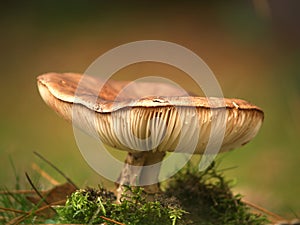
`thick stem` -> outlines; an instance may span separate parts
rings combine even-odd
[[[128,153],[127,157],[126,157],[124,166],[116,184],[117,190],[117,199],[119,200],[123,192],[123,185],[128,185],[137,186],[140,184],[150,184],[143,186],[145,191],[150,194],[154,194],[160,191],[158,178],[160,170],[160,164],[156,164],[162,161],[165,154],[164,152],[154,152],[151,151],[147,152]]]
[[[150,194],[154,194],[160,192],[159,181],[158,177],[160,172],[161,163],[165,155],[165,152],[146,152],[145,163],[140,175],[140,183],[143,184],[151,184],[149,185],[145,185],[143,186],[145,191]]]

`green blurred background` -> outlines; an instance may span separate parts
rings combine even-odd
[[[61,183],[64,179],[35,157],[32,152],[36,151],[45,156],[66,173],[80,186],[95,185],[103,180],[87,165],[76,146],[71,125],[60,118],[44,104],[39,95],[36,85],[36,75],[47,72],[84,72],[97,57],[114,47],[128,42],[149,39],[163,40],[177,43],[190,49],[196,53],[206,62],[216,75],[226,97],[236,97],[246,99],[261,107],[265,113],[265,122],[257,137],[244,147],[222,155],[222,167],[238,166],[226,172],[227,177],[236,179],[236,189],[252,201],[275,212],[293,217],[293,211],[300,216],[300,180],[299,176],[300,142],[300,100],[300,32],[299,1],[260,0],[244,1],[215,1],[211,3],[196,3],[196,1],[173,1],[161,3],[152,1],[136,2],[77,0],[70,1],[46,0],[42,1],[7,2],[2,4],[0,12],[1,23],[0,50],[0,101],[1,105],[0,116],[0,186],[14,187],[15,179],[10,159],[14,162],[17,171],[25,184],[24,171],[34,174],[31,163],[37,163]],[[130,80],[136,76],[159,73],[193,90],[193,84],[175,69],[160,65],[134,65],[122,71]],[[49,184],[45,181],[41,184],[46,188]]]

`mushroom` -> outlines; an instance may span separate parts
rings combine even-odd
[[[159,83],[155,84],[146,82],[132,83],[125,81],[117,81],[111,80],[104,82],[97,78],[90,76],[72,73],[49,73],[38,76],[37,80],[39,91],[44,101],[63,118],[89,133],[98,136],[105,144],[128,152],[123,169],[117,182],[119,198],[122,191],[122,184],[135,185],[138,179],[144,183],[152,177],[156,181],[144,186],[147,193],[155,193],[160,190],[158,182],[159,168],[150,166],[161,162],[167,152],[179,151],[194,154],[203,154],[208,143],[212,126],[212,122],[215,117],[222,117],[218,113],[213,116],[211,111],[217,111],[221,108],[210,105],[209,98],[194,96],[186,96],[180,89],[165,83]],[[258,107],[240,99],[224,99],[226,115],[225,119],[226,127],[220,150],[222,152],[237,148],[249,142],[257,133],[263,121],[264,115],[262,110]],[[158,96],[144,96],[148,89],[154,90],[165,90]],[[76,119],[72,118],[72,108],[75,104],[76,108]],[[133,85],[131,89],[122,94],[121,93],[129,84]],[[184,130],[182,124],[187,122],[191,122]],[[189,150],[191,143],[194,143],[192,152]],[[181,137],[181,142],[179,150],[177,146]],[[100,92],[98,86],[102,86]],[[149,166],[147,170],[143,168]]]

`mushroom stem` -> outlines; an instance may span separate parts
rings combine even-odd
[[[126,157],[124,166],[116,184],[117,190],[117,199],[120,200],[123,192],[123,185],[135,185],[139,183],[150,183],[150,185],[143,186],[146,193],[150,194],[154,194],[160,191],[158,179],[159,174],[160,170],[160,166],[154,164],[161,162],[165,156],[165,152],[156,152],[150,151],[148,152],[142,152],[128,153]],[[157,183],[152,184],[154,180]]]
[[[144,166],[141,172],[140,177],[140,183],[150,183],[150,185],[146,185],[144,186],[144,190],[149,194],[154,194],[160,192],[159,181],[158,177],[160,172],[160,165],[156,164],[162,162],[163,159],[166,153],[164,152],[147,152],[146,155]]]

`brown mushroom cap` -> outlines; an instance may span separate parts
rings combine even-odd
[[[97,78],[85,75],[83,80],[82,74],[66,73],[62,74],[56,73],[47,73],[37,78],[40,93],[45,102],[60,115],[68,121],[72,122],[72,113],[76,114],[75,124],[90,133],[97,134],[104,143],[121,150],[132,151],[147,147],[155,151],[175,151],[180,138],[182,142],[179,151],[185,152],[192,140],[197,140],[195,152],[199,154],[203,153],[209,140],[212,121],[212,109],[216,115],[221,114],[223,108],[211,106],[207,97],[185,96],[181,90],[168,84],[159,83],[155,85],[147,82],[133,83],[131,90],[120,95],[120,91],[130,83],[126,81],[116,81],[110,80],[104,84]],[[220,150],[225,151],[239,147],[250,141],[257,133],[263,121],[264,115],[260,108],[246,101],[238,99],[224,99],[226,107],[226,127],[224,139]],[[153,96],[141,98],[145,91],[150,89],[154,91],[159,89],[163,96]],[[136,138],[149,140],[142,143],[137,143]],[[99,94],[99,87],[103,85],[102,89]],[[71,110],[74,105],[78,108]],[[195,131],[200,128],[199,133]]]

